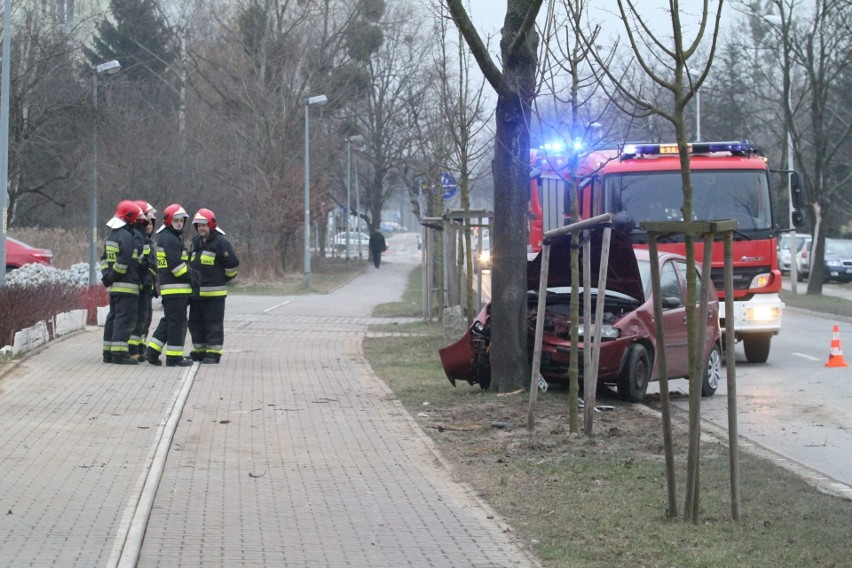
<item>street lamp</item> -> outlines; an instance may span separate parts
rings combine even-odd
[[[346,261],[349,262],[350,258],[350,232],[351,222],[351,148],[352,142],[363,142],[364,138],[362,135],[354,135],[346,138],[347,144],[347,217],[346,242]],[[356,230],[359,234],[358,242],[359,256],[360,259],[360,233],[358,219],[358,209],[356,206]]]
[[[96,276],[97,254],[97,192],[98,126],[98,75],[102,73],[112,74],[118,72],[121,66],[117,60],[111,60],[93,67],[93,94],[94,122],[92,138],[92,184],[91,203],[89,273],[89,284],[93,285],[99,280]]]
[[[304,155],[305,172],[304,203],[305,210],[304,215],[304,281],[305,288],[309,288],[311,283],[311,275],[310,262],[311,258],[310,245],[310,151],[309,128],[309,107],[312,105],[321,105],[326,103],[328,99],[324,94],[311,97],[306,97],[305,102]]]
[[[360,193],[359,186],[358,163],[357,158],[354,163],[355,168],[354,169],[355,191],[356,199],[356,225],[357,231],[358,253],[359,261],[364,259],[363,258],[360,225],[360,219],[359,215],[360,207]]]
[[[2,52],[2,70],[0,70],[0,262],[0,288],[5,287],[6,271],[6,231],[7,209],[6,201],[7,197],[8,169],[9,117],[10,65],[11,55],[10,42],[11,34],[11,0],[4,0]]]

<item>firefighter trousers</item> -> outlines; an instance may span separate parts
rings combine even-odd
[[[187,326],[187,295],[164,295],[162,298],[163,316],[160,320],[157,327],[148,343],[148,356],[158,357],[165,353],[167,362],[176,361],[183,359],[183,348],[186,336]]]
[[[224,330],[225,296],[209,298],[193,298],[190,303],[188,324],[193,346],[191,354],[191,359],[200,361],[206,357],[218,362],[223,352]]]
[[[152,318],[152,291],[144,289],[139,292],[136,324],[130,338],[129,345],[131,355],[135,354],[144,355],[146,341]]]
[[[110,308],[104,326],[104,338],[103,349],[104,361],[125,359],[129,354],[129,341],[136,323],[138,298],[136,294],[129,294],[111,293],[110,298]]]

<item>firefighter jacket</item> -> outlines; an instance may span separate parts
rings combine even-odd
[[[162,297],[181,295],[189,296],[192,292],[188,259],[188,254],[182,240],[179,232],[170,227],[164,227],[158,234],[155,248],[158,274],[160,286],[160,293]]]
[[[227,290],[226,283],[235,277],[238,271],[239,261],[231,244],[223,234],[217,230],[213,230],[205,241],[200,235],[192,239],[191,266],[194,274],[193,291],[193,296],[202,298],[221,297],[227,296]]]
[[[144,228],[137,225],[134,228],[134,238],[137,249],[140,251],[137,264],[137,269],[139,273],[140,283],[140,289],[150,291],[154,290],[154,281],[156,277],[156,258],[155,253],[152,249],[150,237],[146,233]]]
[[[138,295],[140,282],[138,268],[138,259],[141,249],[137,249],[133,234],[133,229],[126,225],[109,231],[106,237],[105,242],[104,252],[101,258],[102,283],[109,288],[110,293]]]

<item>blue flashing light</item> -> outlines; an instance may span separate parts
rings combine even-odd
[[[692,155],[725,152],[736,155],[760,154],[760,148],[756,145],[747,141],[705,142],[695,143],[688,145],[689,151]],[[628,159],[641,155],[645,156],[658,155],[675,155],[679,152],[676,144],[626,144],[622,150],[622,159]]]
[[[583,139],[578,137],[574,140],[573,145],[573,149],[575,152],[579,152],[583,150],[585,146]]]
[[[551,143],[546,143],[542,146],[546,152],[554,152],[558,153],[563,151],[566,148],[562,142],[549,142]]]

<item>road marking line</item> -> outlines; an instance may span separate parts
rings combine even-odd
[[[267,309],[262,313],[267,313],[276,309],[282,306],[286,305],[290,303],[290,299],[277,305]]]
[[[817,358],[806,354],[794,352],[793,355],[794,355],[810,360],[815,361],[819,361],[821,360]]]

